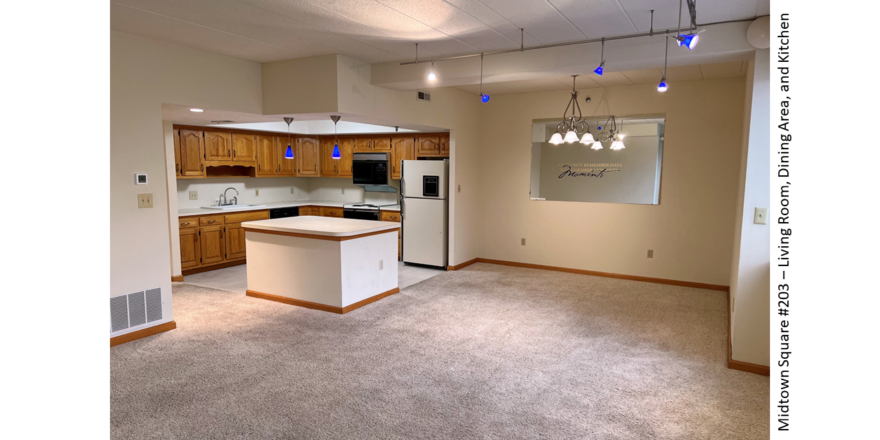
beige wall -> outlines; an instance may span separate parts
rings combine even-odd
[[[111,32],[111,65],[110,238],[111,244],[110,297],[160,287],[163,293],[163,320],[152,325],[171,320],[171,255],[167,170],[161,104],[169,103],[260,114],[262,108],[260,65],[202,51],[117,32]],[[153,209],[137,209],[136,194],[151,192],[154,198]],[[134,186],[133,174],[146,172],[149,177],[149,185]],[[134,327],[111,335],[115,336],[139,329]]]
[[[583,90],[580,95],[582,109],[589,115],[625,115],[666,114],[666,123],[660,205],[655,206],[568,202],[529,201],[531,120],[560,116],[570,92],[548,92],[494,96],[482,112],[478,153],[481,239],[480,257],[555,266],[723,285],[728,286],[742,133],[744,78],[673,83],[668,93],[658,93],[652,85]],[[654,259],[645,258],[647,249],[654,249]],[[520,238],[527,238],[527,246],[520,246]],[[589,104],[582,101],[587,95],[593,99]]]

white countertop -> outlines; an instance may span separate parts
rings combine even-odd
[[[241,223],[244,228],[312,235],[316,235],[336,237],[344,237],[399,229],[401,224],[397,222],[388,222],[340,218],[334,217],[300,216],[298,217],[291,217],[247,222]]]
[[[227,209],[210,209],[202,208],[182,209],[178,210],[178,217],[183,217],[200,215],[221,214],[231,212],[240,212],[255,211],[287,207],[310,206],[339,207],[340,209],[344,204],[361,203],[359,202],[345,202],[333,201],[311,200],[300,200],[296,201],[267,203],[263,205],[257,206]],[[400,211],[400,205],[392,205],[394,206],[381,207],[381,211]]]

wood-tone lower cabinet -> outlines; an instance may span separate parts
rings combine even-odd
[[[301,137],[297,139],[297,150],[295,158],[297,162],[297,175],[305,177],[316,177],[320,175],[318,167],[320,162],[319,141],[317,138],[307,137]]]
[[[184,270],[195,268],[201,264],[200,259],[200,255],[199,230],[196,228],[188,228],[186,229],[180,229],[179,238],[180,236],[180,249],[181,269]]]
[[[201,258],[201,265],[209,265],[223,262],[226,258],[225,251],[225,246],[224,227],[222,224],[215,226],[207,226],[199,228],[199,235]]]
[[[315,206],[299,206],[299,216],[322,216],[321,207]]]
[[[321,215],[325,217],[334,217],[343,218],[343,208],[331,207],[321,207]]]
[[[416,154],[414,148],[414,138],[401,136],[392,138],[392,151],[390,159],[391,173],[391,179],[401,179],[402,175],[401,162],[403,160],[416,160]]]
[[[380,220],[383,221],[396,222],[401,223],[401,216],[399,212],[393,211],[380,211]],[[401,260],[402,256],[402,230],[398,230],[398,260]]]
[[[226,260],[236,260],[246,258],[245,232],[239,222],[238,224],[228,225],[226,227]]]

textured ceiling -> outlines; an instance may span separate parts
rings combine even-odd
[[[745,76],[747,62],[738,61],[734,62],[669,67],[667,71],[667,81],[672,88],[676,82],[706,79],[718,79]],[[663,71],[662,67],[649,69],[614,72],[606,72],[601,76],[593,74],[577,76],[577,89],[581,89],[643,84],[659,84]],[[490,95],[498,95],[544,91],[568,90],[572,89],[572,80],[571,76],[521,81],[499,82],[483,84],[482,92]],[[479,95],[480,91],[480,85],[468,85],[453,87],[468,93]]]
[[[112,0],[111,5],[111,29],[258,62],[276,61],[316,55],[337,53],[371,62],[380,62],[412,59],[415,55],[414,43],[419,42],[419,58],[427,58],[520,47],[520,28],[525,28],[525,46],[627,34],[650,29],[650,9],[655,9],[654,28],[674,28],[678,22],[678,1],[672,0],[311,0]],[[698,1],[697,14],[700,23],[742,19],[769,14],[769,0]],[[605,81],[628,84],[627,80],[610,75]]]

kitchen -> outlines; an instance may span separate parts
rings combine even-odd
[[[248,262],[248,228],[267,220],[295,222],[297,217],[339,218],[397,224],[397,253],[391,257],[399,260],[400,287],[404,287],[440,273],[448,265],[447,210],[446,194],[449,152],[449,133],[440,131],[427,132],[360,123],[347,123],[336,115],[331,115],[332,129],[323,121],[296,121],[286,117],[283,133],[278,122],[221,125],[173,124],[166,134],[173,146],[179,242],[172,245],[173,280],[230,288],[228,284],[213,284],[218,280],[235,278],[240,290],[250,268],[241,267]],[[411,221],[407,222],[401,208],[407,177],[411,183],[411,194],[440,200],[411,199]]]

